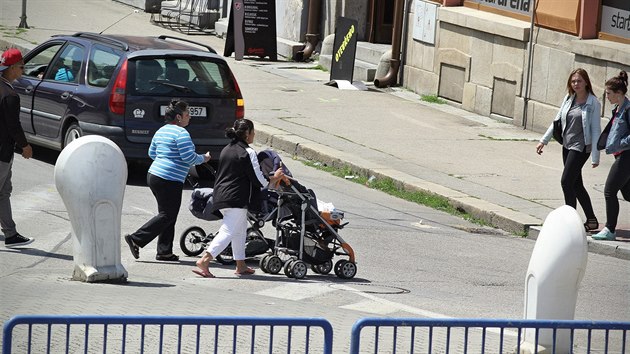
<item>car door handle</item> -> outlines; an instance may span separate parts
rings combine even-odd
[[[31,93],[33,91],[34,87],[31,85],[27,86],[25,89],[25,93]]]
[[[60,99],[66,100],[71,97],[72,97],[72,93],[65,91],[67,92],[63,92],[60,97],[62,98]]]

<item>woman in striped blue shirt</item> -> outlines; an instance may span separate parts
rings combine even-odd
[[[210,160],[210,152],[203,155],[195,153],[195,147],[188,132],[185,128],[189,123],[190,117],[187,102],[174,99],[167,108],[165,115],[166,124],[155,133],[151,142],[148,153],[153,161],[147,175],[147,183],[156,199],[158,206],[158,214],[151,219],[135,232],[124,237],[135,259],[139,259],[139,250],[158,237],[156,261],[178,261],[179,257],[172,252],[175,225],[181,203],[184,182],[191,166],[200,164]]]

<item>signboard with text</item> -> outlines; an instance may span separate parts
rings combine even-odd
[[[257,56],[261,58],[266,57],[273,61],[277,60],[276,14],[275,9],[275,0],[233,0],[229,18],[227,34],[224,50],[224,56],[230,56],[233,52],[237,60],[241,60],[245,56]]]
[[[346,80],[352,83],[357,43],[358,20],[341,17],[337,20],[334,41],[332,63],[330,80]]]
[[[474,3],[481,5],[489,6],[500,10],[504,10],[522,15],[526,15],[529,16],[530,8],[534,0],[467,0],[467,2]]]
[[[601,27],[601,31],[609,34],[627,39],[630,39],[630,0],[602,0]]]

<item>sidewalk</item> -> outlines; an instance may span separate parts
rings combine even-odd
[[[541,224],[550,211],[564,203],[559,181],[562,169],[560,145],[551,141],[542,156],[535,154],[535,144],[542,135],[447,105],[428,104],[421,101],[419,96],[401,88],[377,90],[369,82],[370,91],[344,91],[324,85],[329,80],[329,73],[312,69],[316,63],[271,62],[248,59],[238,62],[228,58],[245,97],[246,115],[257,123],[257,143],[333,166],[348,166],[365,176],[389,177],[411,190],[421,190],[444,196],[461,209],[504,230],[536,237]],[[224,40],[214,36],[189,36],[153,25],[149,21],[149,15],[119,3],[100,0],[82,1],[28,0],[27,23],[31,28],[23,32],[16,29],[21,11],[21,2],[4,2],[0,5],[1,49],[11,44],[28,50],[55,34],[83,31],[127,34],[150,35],[170,34],[211,45],[220,53]],[[630,203],[621,200],[618,241],[612,242],[589,240],[589,251],[630,260]],[[584,168],[584,178],[600,223],[605,221],[603,189],[607,174],[613,159],[603,154],[597,169]],[[82,16],[95,13],[99,16]]]

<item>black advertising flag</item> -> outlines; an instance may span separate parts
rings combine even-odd
[[[357,41],[357,35],[358,21],[344,17],[340,17],[337,21],[335,33],[334,44],[332,56],[332,64],[330,80],[346,80],[352,83]]]

